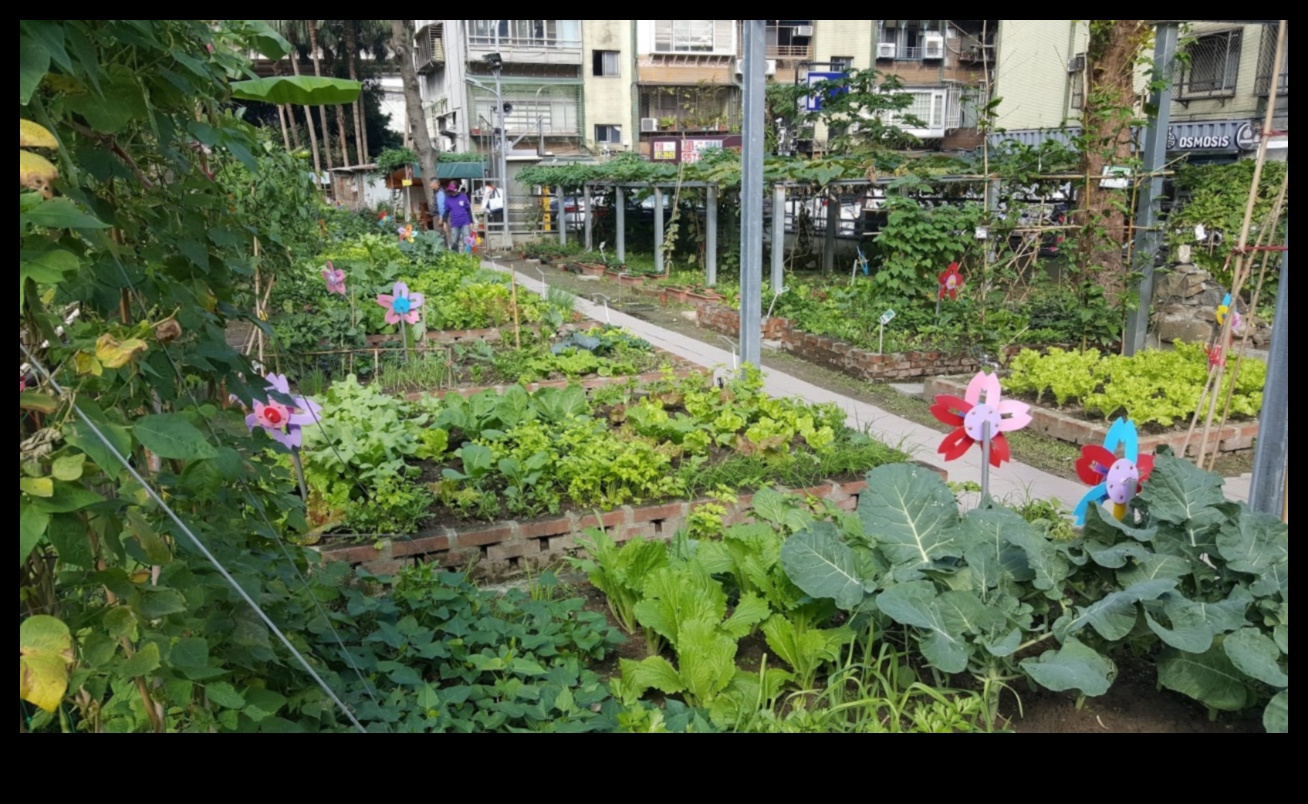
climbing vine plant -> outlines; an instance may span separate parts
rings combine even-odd
[[[247,52],[279,58],[287,44],[259,20],[21,20],[20,25],[20,339],[25,367],[20,396],[20,731],[57,728],[95,732],[248,729],[274,724],[291,699],[326,701],[289,657],[262,620],[196,550],[202,543],[276,622],[293,625],[303,635],[327,627],[303,581],[307,555],[285,540],[303,525],[303,512],[285,469],[261,458],[266,442],[251,439],[228,394],[247,400],[264,382],[225,341],[226,323],[250,308],[245,293],[257,259],[254,244],[291,245],[283,235],[303,222],[250,214],[270,193],[301,192],[297,170],[280,156],[271,173],[259,169],[267,155],[233,99],[234,81],[253,78]],[[194,543],[146,492],[133,472],[159,493],[199,539]],[[244,84],[242,98],[268,94],[273,86]],[[336,83],[312,87],[338,99]]]

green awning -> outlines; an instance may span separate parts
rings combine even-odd
[[[437,167],[437,179],[442,180],[462,180],[481,179],[485,177],[485,163],[478,161],[471,162],[438,162]],[[413,169],[413,175],[416,180],[422,178],[421,165],[414,164]]]

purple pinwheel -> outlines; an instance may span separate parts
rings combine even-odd
[[[379,294],[375,301],[386,310],[385,320],[388,325],[395,325],[404,322],[411,325],[416,325],[419,321],[418,309],[424,304],[424,296],[420,293],[411,293],[407,285],[403,282],[396,282],[393,294]]]
[[[253,403],[253,412],[246,416],[247,427],[252,431],[257,427],[262,427],[271,438],[289,449],[298,449],[302,442],[302,427],[320,420],[321,407],[307,398],[290,396],[288,379],[283,375],[270,374],[265,377],[270,394],[267,403],[256,399]]]
[[[326,284],[328,293],[345,296],[347,291],[345,282],[346,278],[344,270],[335,268],[332,262],[328,261],[326,267],[322,271],[322,275]]]

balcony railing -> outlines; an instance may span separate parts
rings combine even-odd
[[[534,49],[552,49],[565,50],[580,49],[582,45],[581,39],[571,39],[545,36],[541,37],[533,36],[497,36],[469,35],[469,45],[474,48],[482,49],[491,48],[511,49],[515,48]]]
[[[767,57],[774,59],[795,59],[808,60],[812,58],[813,53],[813,49],[812,45],[768,45],[767,50]]]

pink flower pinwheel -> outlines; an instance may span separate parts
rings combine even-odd
[[[346,286],[345,282],[346,278],[344,270],[335,268],[332,262],[328,261],[326,267],[322,271],[322,275],[326,284],[328,293],[346,296]]]
[[[288,379],[283,375],[270,374],[265,377],[270,395],[267,402],[257,400],[253,401],[253,412],[246,416],[247,427],[252,431],[257,427],[263,428],[271,438],[289,449],[296,449],[302,444],[302,427],[320,420],[321,407],[307,398],[290,396]]]
[[[418,309],[422,307],[425,299],[422,293],[411,293],[407,285],[403,282],[396,282],[393,294],[379,294],[376,302],[386,310],[385,320],[388,325],[397,325],[402,321],[411,325],[416,325],[419,321]]]
[[[1003,434],[1026,428],[1032,421],[1028,404],[1013,400],[1001,399],[1001,389],[997,375],[980,372],[970,381],[963,400],[951,395],[938,395],[931,411],[939,421],[957,428],[944,438],[938,450],[948,462],[962,457],[974,443],[981,443],[985,434],[985,424],[989,423],[989,432],[992,444],[990,463],[997,468],[1004,462],[1011,459],[1011,451]]]

